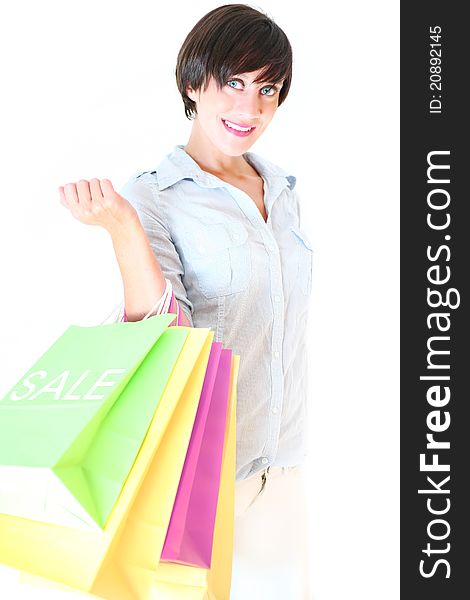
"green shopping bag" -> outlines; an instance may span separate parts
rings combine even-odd
[[[176,315],[167,313],[136,322],[114,323],[92,327],[70,326],[0,401],[0,512],[35,520],[81,529],[95,530],[103,528],[121,491],[141,446],[154,413],[188,334],[189,328],[171,327],[171,335],[164,335]]]

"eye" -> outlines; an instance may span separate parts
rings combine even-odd
[[[261,89],[263,90],[267,89],[270,93],[263,94],[261,95],[272,96],[276,94],[278,90],[276,86],[265,86]]]
[[[264,87],[260,89],[262,90],[268,90],[267,94],[262,91],[262,95],[267,96],[272,96],[276,95],[279,91],[279,87],[277,85],[273,84],[274,85],[262,86]],[[234,89],[241,89],[237,87],[237,83],[243,84],[243,80],[236,78],[234,78],[227,81],[226,84]]]

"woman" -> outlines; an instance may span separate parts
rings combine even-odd
[[[264,132],[289,92],[292,73],[292,50],[286,35],[268,16],[246,5],[233,3],[212,10],[196,24],[183,43],[177,58],[176,78],[187,118],[194,120],[188,144],[175,146],[153,171],[136,172],[117,194],[109,180],[83,180],[59,188],[62,202],[80,222],[104,227],[110,234],[123,279],[126,319],[134,322],[155,311],[155,303],[167,298],[171,282],[173,309],[180,309],[180,325],[213,328],[214,338],[240,356],[237,396],[237,454],[232,599],[300,600],[310,598],[306,512],[302,466],[307,450],[307,362],[306,331],[311,283],[312,249],[300,226],[299,201],[295,188],[296,177],[248,149]]]

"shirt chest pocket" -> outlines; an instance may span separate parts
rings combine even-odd
[[[312,285],[313,248],[305,234],[298,228],[294,226],[291,226],[291,231],[295,240],[297,271],[297,281],[302,293],[306,295],[310,294]]]
[[[247,289],[251,278],[251,254],[247,229],[239,222],[223,223],[200,223],[183,231],[183,242],[187,256],[188,267],[203,295],[207,298],[211,298],[233,294]]]

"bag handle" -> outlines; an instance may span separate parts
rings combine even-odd
[[[166,285],[163,294],[143,318],[142,320],[146,319],[156,310],[155,315],[166,313],[169,311],[174,294],[171,282],[168,278],[165,278]],[[112,322],[122,322],[124,315],[124,301],[120,301],[108,315],[100,324],[101,325],[105,324],[116,312],[119,308],[118,316],[119,314],[119,319]],[[177,317],[176,315],[177,325],[180,325],[180,309],[179,304],[175,299]]]

